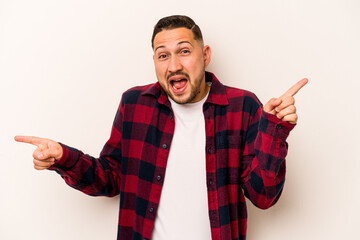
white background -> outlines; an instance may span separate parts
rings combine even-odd
[[[225,84],[254,91],[264,104],[269,98],[278,96],[303,77],[309,78],[310,83],[296,95],[299,121],[288,140],[290,146],[287,161],[287,179],[282,197],[273,208],[264,211],[249,205],[248,240],[359,239],[360,190],[359,163],[360,112],[358,103],[360,74],[360,0],[344,0],[202,1],[159,1],[31,0],[0,0],[0,184],[0,239],[70,239],[116,239],[119,198],[92,198],[72,189],[54,172],[34,170],[32,160],[33,146],[14,142],[13,137],[19,134],[46,137],[68,144],[94,156],[98,155],[109,136],[112,122],[122,93],[129,87],[156,82],[150,40],[153,27],[159,18],[173,14],[185,14],[191,16],[202,28],[205,42],[212,47],[212,62],[208,68]]]

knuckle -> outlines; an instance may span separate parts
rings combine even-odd
[[[290,96],[288,96],[284,99],[287,104],[291,105],[295,103],[295,101],[294,97]]]
[[[269,107],[273,105],[276,99],[277,98],[272,98],[265,104],[267,105],[264,105]]]
[[[53,156],[59,156],[60,154],[60,150],[59,149],[55,149],[53,153]]]
[[[295,102],[295,98],[291,96],[289,100],[290,102],[290,104],[294,104]]]
[[[297,118],[298,118],[296,114],[291,114],[293,115],[289,115],[287,121],[291,123],[295,123],[294,124],[297,122]]]
[[[296,108],[295,105],[291,105],[290,107],[289,105],[289,109],[291,113],[295,113],[296,112]]]

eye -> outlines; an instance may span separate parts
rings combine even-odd
[[[182,51],[181,49],[181,54],[185,54],[186,55],[190,53],[191,52],[187,49],[183,49]]]
[[[168,56],[165,54],[160,54],[159,56],[158,54],[158,59],[164,59]]]

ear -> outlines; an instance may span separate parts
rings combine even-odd
[[[210,46],[206,45],[206,47],[205,45],[203,49],[204,63],[205,67],[207,67],[211,60],[211,50]]]

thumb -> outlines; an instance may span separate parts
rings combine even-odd
[[[276,113],[275,108],[281,104],[282,102],[283,101],[279,98],[273,98],[271,99],[264,105],[263,110],[268,113],[275,115]]]

